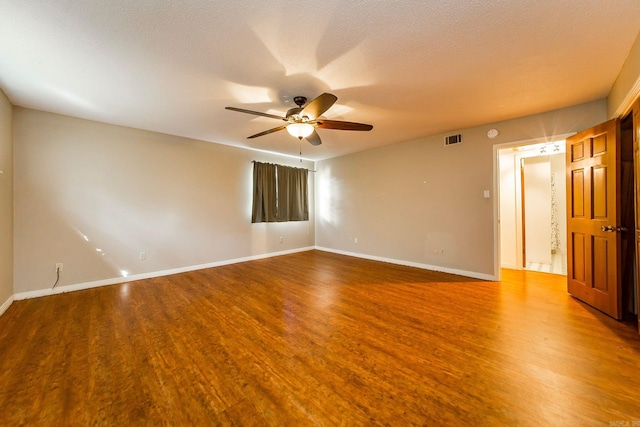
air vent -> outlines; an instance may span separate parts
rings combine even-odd
[[[462,141],[462,135],[460,134],[457,134],[455,135],[446,136],[445,139],[445,145],[447,146],[461,143]]]

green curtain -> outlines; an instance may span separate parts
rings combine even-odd
[[[308,220],[308,183],[307,185],[308,171],[305,169],[282,166],[278,165],[277,171],[278,193],[278,221],[304,221]]]
[[[263,222],[305,221],[309,219],[308,204],[308,173],[306,169],[254,162],[254,183],[252,223]]]
[[[277,220],[277,205],[276,182],[276,165],[256,162],[254,162],[253,177],[253,196],[252,223],[267,222],[272,222]]]

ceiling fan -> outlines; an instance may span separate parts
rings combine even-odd
[[[327,93],[323,93],[304,106],[308,99],[303,96],[297,96],[293,98],[297,106],[288,110],[285,117],[233,107],[225,107],[229,110],[281,120],[288,123],[278,127],[249,136],[248,139],[255,138],[286,129],[288,133],[300,140],[304,138],[311,144],[315,146],[320,145],[322,142],[315,128],[342,130],[369,131],[374,127],[372,125],[366,124],[342,121],[321,119],[320,116],[332,106],[338,100],[335,95]]]

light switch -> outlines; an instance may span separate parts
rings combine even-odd
[[[490,191],[488,190],[484,190],[484,198],[486,199],[490,198]]]

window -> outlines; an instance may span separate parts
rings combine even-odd
[[[252,223],[267,222],[302,221],[308,221],[308,171],[304,169],[264,163],[254,162],[253,179],[253,198]]]

